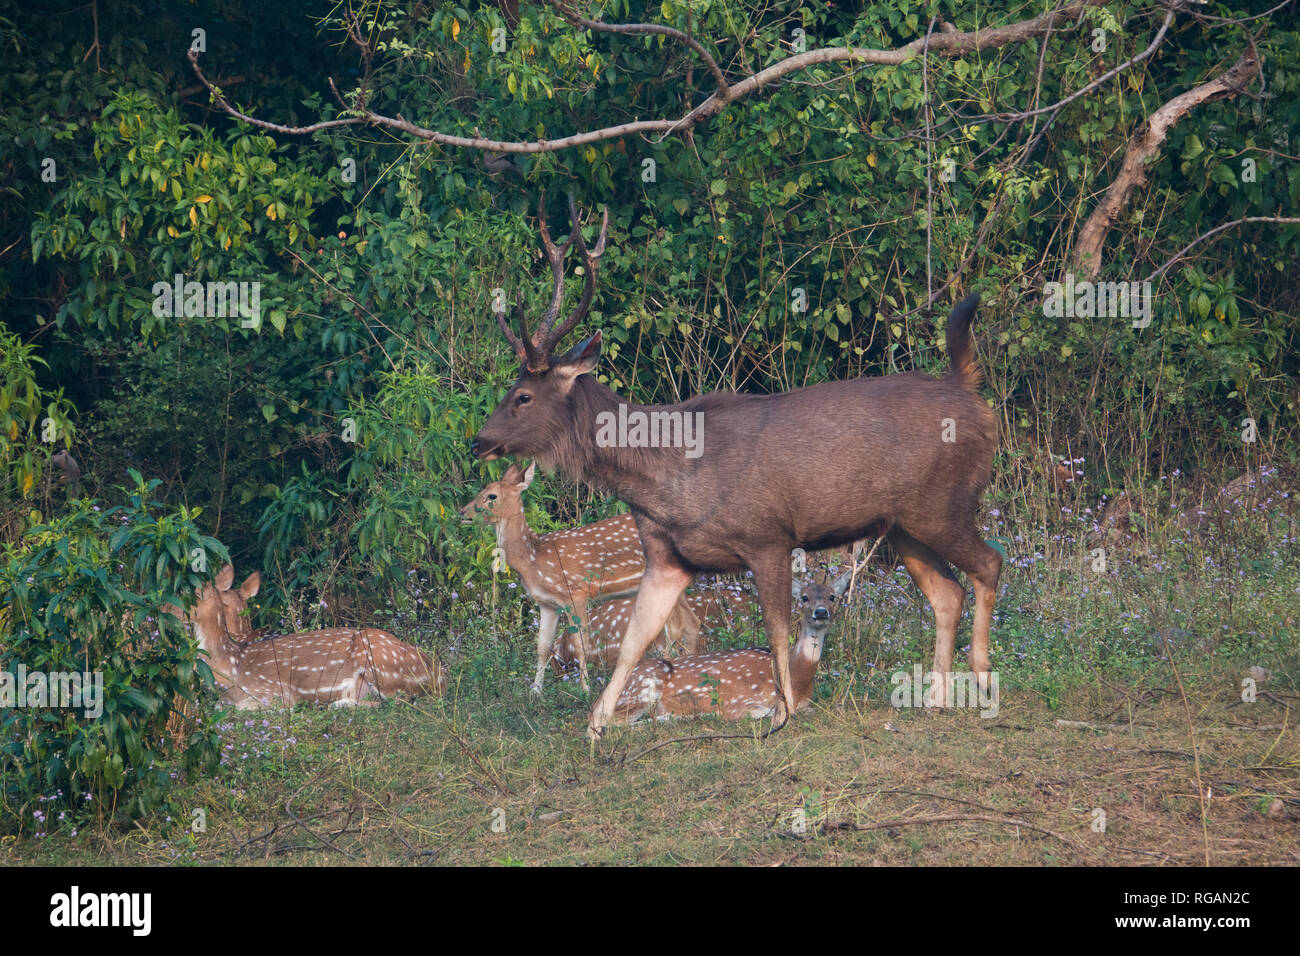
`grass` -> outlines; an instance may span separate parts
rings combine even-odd
[[[529,614],[503,581],[496,596],[463,597],[437,640],[453,672],[449,695],[345,712],[310,708],[219,718],[225,757],[216,776],[178,783],[168,812],[123,829],[78,812],[0,839],[0,864],[747,864],[1296,864],[1300,855],[1300,736],[1294,728],[1299,686],[1300,551],[1292,520],[1269,511],[1222,534],[1170,534],[1158,541],[1108,542],[1106,570],[1095,571],[1088,515],[1017,534],[991,525],[986,533],[1010,546],[991,647],[1002,693],[996,718],[965,708],[936,713],[890,706],[891,674],[931,660],[934,619],[901,571],[872,567],[854,605],[840,612],[819,675],[814,709],[764,741],[759,723],[684,722],[613,729],[594,751],[582,734],[589,703],[572,682],[550,677],[543,701],[527,698],[534,646]],[[752,734],[753,739],[683,740],[650,750],[656,743],[719,732]],[[1257,667],[1254,700],[1243,700],[1243,679]],[[207,829],[192,832],[196,809]],[[753,643],[743,633],[721,643]]]

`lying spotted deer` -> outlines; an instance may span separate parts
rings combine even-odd
[[[622,640],[629,625],[635,597],[620,597],[601,602],[588,610],[588,639],[585,646],[588,663],[596,663],[605,668],[611,667],[617,659]],[[730,630],[753,611],[753,597],[738,585],[721,585],[687,594],[682,598],[699,622],[701,634],[726,629]],[[559,672],[577,661],[577,633],[566,632],[557,637],[551,659],[552,667]],[[674,614],[653,646],[658,648],[661,656],[668,656],[682,641],[675,623],[678,615]],[[698,650],[698,642],[696,648],[686,647],[687,654]]]
[[[238,589],[233,589],[234,569],[228,563],[216,577],[214,584],[202,586],[188,615],[202,650],[206,652],[223,701],[245,711],[274,706],[291,706],[303,700],[340,706],[356,705],[374,696],[385,698],[399,692],[441,694],[448,679],[444,668],[419,649],[377,628],[336,628],[297,633],[255,642],[246,602],[260,590],[260,572],[253,572]],[[182,617],[178,608],[167,609]]]
[[[614,494],[628,504],[644,546],[645,571],[615,670],[589,716],[588,735],[599,738],[634,668],[696,573],[753,571],[779,693],[778,714],[783,723],[796,703],[789,679],[789,623],[784,606],[791,583],[789,556],[793,548],[823,549],[883,534],[935,611],[936,633],[933,671],[949,675],[966,592],[948,562],[965,572],[974,585],[975,605],[969,661],[982,688],[990,681],[989,636],[1002,558],[979,534],[976,515],[991,473],[997,420],[977,389],[981,379],[970,329],[980,297],[974,293],[952,308],[945,333],[950,371],[938,379],[920,371],[831,382],[769,395],[715,392],[669,406],[642,406],[623,400],[593,375],[602,349],[599,329],[566,353],[556,351],[562,339],[589,313],[610,222],[606,209],[594,247],[587,247],[575,203],[569,198],[572,233],[557,247],[548,236],[544,197],[539,214],[540,237],[555,280],[549,306],[531,336],[521,293],[517,296],[517,336],[499,311],[495,318],[521,363],[519,377],[472,442],[471,453],[485,461],[504,456],[527,457]],[[576,309],[558,326],[564,291],[565,258],[571,245],[581,253],[585,286]],[[819,461],[819,468],[790,471],[785,461]],[[686,440],[688,419],[695,438]]]
[[[519,575],[526,592],[540,607],[537,666],[531,693],[541,695],[546,666],[555,644],[560,611],[571,610],[581,635],[590,633],[589,614],[598,600],[634,594],[639,587],[644,569],[643,551],[636,526],[629,514],[608,518],[585,526],[538,535],[529,528],[523,511],[522,494],[533,481],[535,464],[523,470],[513,463],[502,478],[485,486],[460,513],[466,522],[479,518],[495,525],[497,541],[508,565]],[[700,624],[685,602],[677,600],[656,628],[655,640],[681,643],[690,653],[696,650]],[[589,692],[587,638],[569,642],[578,662],[582,686]]]
[[[683,656],[672,660],[645,660],[634,667],[611,715],[614,723],[629,723],[645,718],[689,717],[715,713],[728,720],[770,717],[777,709],[778,697],[770,650],[751,649]],[[790,671],[796,713],[811,705],[815,673],[834,617],[834,607],[847,591],[854,571],[850,568],[831,584],[793,582],[792,593],[799,613],[800,631],[791,654]]]

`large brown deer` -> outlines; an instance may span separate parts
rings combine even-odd
[[[711,393],[675,405],[646,406],[627,403],[593,376],[602,347],[599,330],[557,357],[555,347],[588,312],[608,231],[607,209],[594,248],[587,247],[573,197],[569,200],[572,234],[561,247],[552,243],[546,229],[544,199],[538,225],[554,278],[552,301],[530,336],[521,292],[517,299],[518,336],[511,332],[501,312],[496,318],[522,364],[520,375],[472,443],[471,452],[483,459],[522,455],[613,493],[629,504],[644,546],[646,569],[615,672],[590,714],[589,733],[597,738],[605,727],[633,668],[696,572],[753,570],[780,697],[775,719],[783,723],[795,706],[789,675],[787,598],[791,585],[789,557],[793,548],[822,549],[883,533],[936,612],[935,671],[949,674],[965,593],[948,562],[966,572],[975,586],[975,610],[969,662],[982,686],[989,676],[988,640],[1002,557],[977,533],[976,514],[989,477],[996,439],[994,414],[976,390],[980,379],[970,329],[979,299],[974,293],[953,308],[945,331],[950,371],[940,379],[913,372],[826,383],[770,395]],[[560,325],[565,254],[575,244],[584,262],[584,291],[576,308]],[[683,449],[687,420],[696,424],[697,445]],[[782,463],[792,459],[819,464],[792,474]],[[655,446],[646,440],[646,421],[658,424]],[[618,422],[618,440],[611,440],[612,422]]]
[[[201,648],[205,651],[224,703],[245,711],[309,701],[344,706],[359,704],[376,695],[384,698],[399,692],[441,694],[447,681],[446,670],[417,648],[378,628],[336,628],[296,633],[257,642],[247,614],[247,601],[260,590],[260,572],[253,572],[238,589],[233,589],[234,571],[229,563],[217,574],[214,584],[201,587],[188,615]],[[180,617],[179,609],[167,608]]]
[[[513,463],[500,480],[487,484],[460,512],[464,521],[483,520],[495,526],[497,542],[507,564],[519,575],[527,594],[538,604],[540,616],[536,673],[530,692],[540,696],[547,662],[552,656],[560,612],[568,610],[577,618],[578,639],[570,643],[579,665],[582,687],[589,691],[587,648],[590,644],[589,608],[599,600],[635,594],[640,584],[644,568],[642,544],[631,515],[614,516],[585,526],[538,535],[529,528],[523,510],[522,494],[531,484],[536,466],[530,464],[525,471]],[[683,600],[676,602],[656,629],[657,639],[680,643],[691,652],[696,650],[700,624]]]
[[[746,649],[684,656],[671,660],[645,660],[636,665],[618,699],[612,718],[615,723],[630,723],[640,719],[717,714],[726,720],[769,717],[776,708],[778,699],[770,650]],[[834,616],[835,606],[848,589],[853,572],[851,568],[830,584],[793,582],[792,591],[800,621],[799,635],[791,652],[790,673],[796,713],[811,706],[815,675]]]

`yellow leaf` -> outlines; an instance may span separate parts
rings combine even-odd
[[[866,158],[869,166],[873,168],[877,167],[878,158],[876,153],[873,151],[868,154]]]
[[[463,70],[467,73],[470,68],[471,62],[471,58],[468,49],[465,56],[463,67]]]
[[[189,212],[189,219],[192,226],[195,227],[197,226],[197,214],[195,206],[191,206]]]
[[[593,163],[597,157],[596,151],[593,147],[589,146],[586,150],[584,154],[589,163]]]
[[[210,202],[212,198],[209,194],[205,194],[198,197],[195,201],[198,203],[202,204]]]
[[[266,214],[267,218],[273,221],[277,218],[275,206],[274,204],[269,204],[266,209]]]
[[[165,192],[168,187],[168,181],[164,179],[159,184],[159,192]]]
[[[18,436],[18,424],[16,419],[10,421],[9,435],[11,440],[16,440]]]
[[[224,243],[223,246],[224,249],[229,249],[231,245],[231,239],[227,238]]]
[[[167,230],[168,235],[174,238],[178,237],[179,233],[175,226],[168,225]]]
[[[453,18],[452,29],[452,33],[453,39],[457,39],[460,31],[460,25],[457,19]]]
[[[28,471],[24,473],[22,489],[22,493],[25,498],[29,494],[34,483],[34,476],[32,472]]]

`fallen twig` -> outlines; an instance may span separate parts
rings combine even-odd
[[[823,830],[869,831],[914,825],[924,825],[955,822],[979,822],[1021,827],[1048,835],[1079,850],[1084,849],[1080,844],[1056,831],[1015,818],[977,814],[946,814],[909,818],[902,818],[866,824],[854,823],[846,821],[829,821],[823,825]]]

